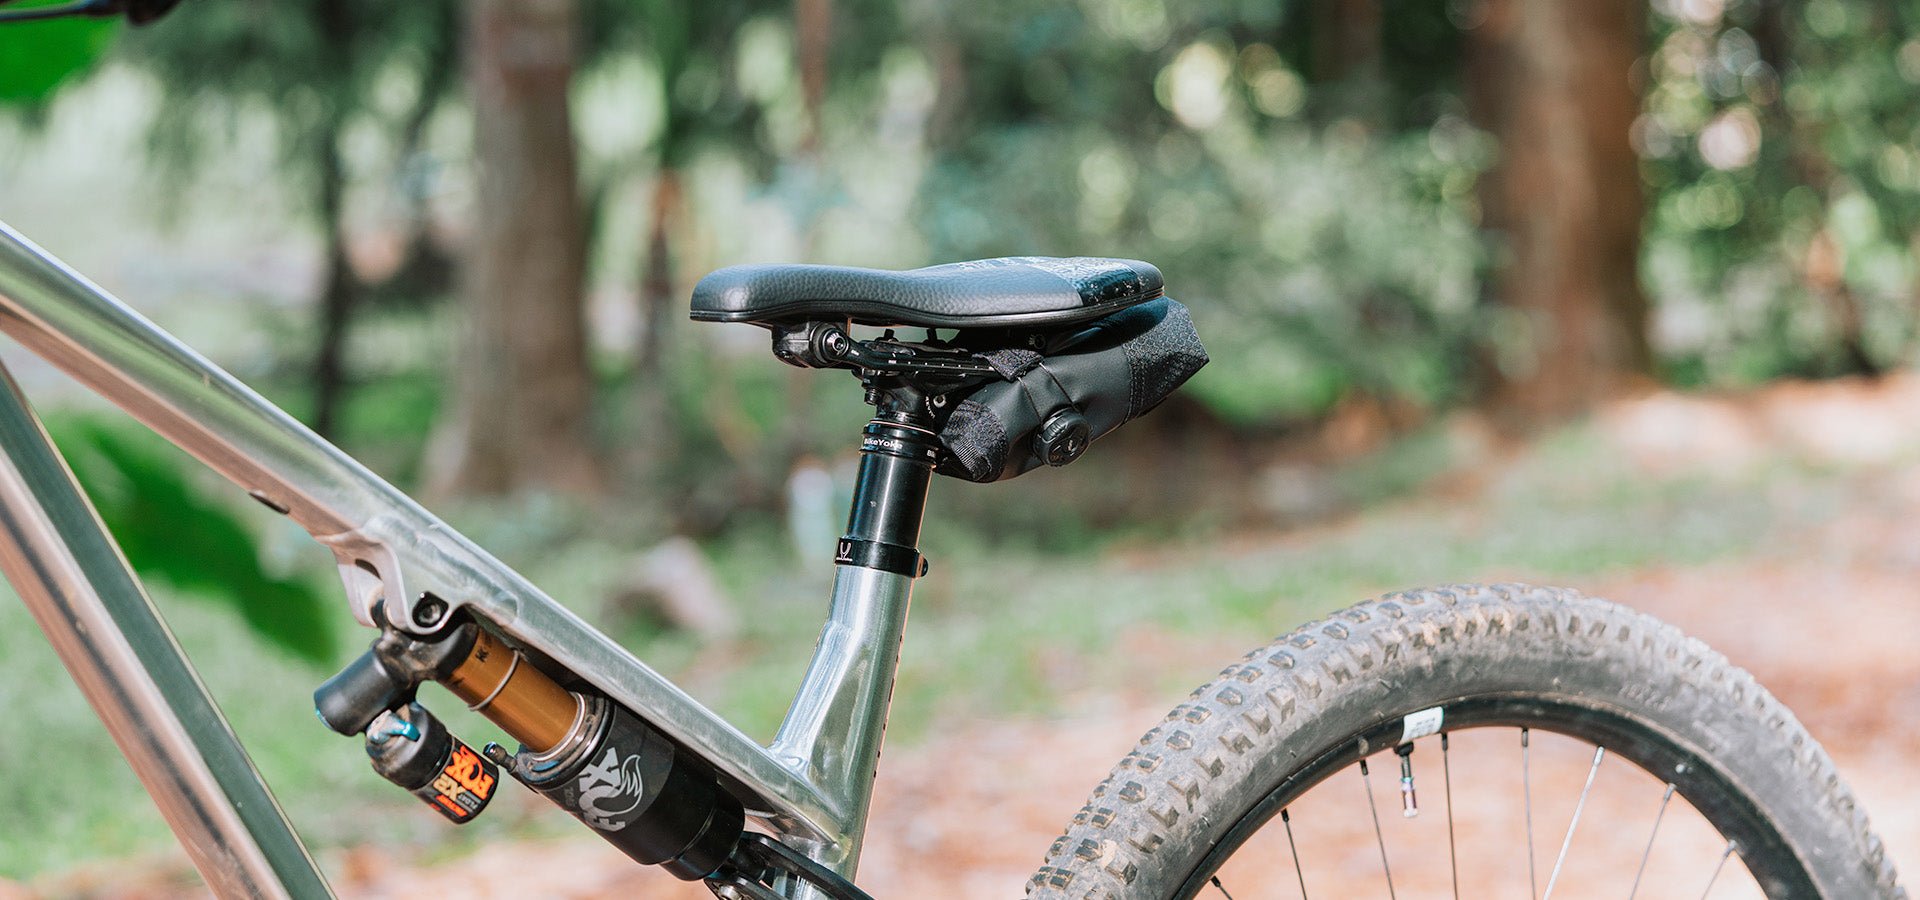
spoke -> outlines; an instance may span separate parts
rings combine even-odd
[[[1735,842],[1729,841],[1706,887],[1701,896],[1702,900],[1706,898],[1724,867],[1728,859],[1734,852],[1737,846]]]
[[[1300,887],[1302,900],[1309,900],[1300,861],[1290,823],[1290,816],[1287,810],[1283,808],[1280,814],[1289,844],[1290,849],[1296,869],[1296,874]]]
[[[1449,842],[1449,853],[1452,876],[1453,894],[1455,900],[1459,900],[1459,886],[1453,815],[1450,785],[1450,769],[1448,763],[1448,735],[1443,732],[1439,735],[1443,761],[1443,776],[1447,814]]]
[[[1397,898],[1392,879],[1384,840],[1370,783],[1367,762],[1363,757],[1359,764],[1377,839],[1384,873],[1389,891],[1390,900]]]
[[[1234,900],[1231,894],[1224,887],[1219,877],[1216,875],[1211,877],[1210,882],[1220,893],[1226,897],[1226,900]]]
[[[1408,742],[1394,749],[1400,759],[1401,776],[1400,783],[1403,817],[1412,818],[1418,816],[1417,795],[1411,761],[1411,757],[1416,744],[1412,742]]]
[[[1529,729],[1522,727],[1520,731],[1520,743],[1522,751],[1523,771],[1523,792],[1527,838],[1527,850],[1529,871],[1530,897],[1538,900],[1539,896],[1535,871],[1535,861],[1530,784],[1530,764]]]
[[[1545,897],[1550,900],[1560,874],[1587,798],[1605,754],[1604,747],[1597,747],[1592,764],[1550,875]]]
[[[1657,812],[1647,844],[1629,895],[1628,900],[1633,900],[1645,871],[1664,813],[1675,791],[1675,785],[1668,783],[1666,787],[1660,806]]]

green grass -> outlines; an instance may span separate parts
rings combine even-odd
[[[942,482],[923,545],[933,569],[918,587],[895,698],[890,741],[913,743],[941,724],[978,716],[1062,716],[1087,698],[1120,694],[1170,703],[1242,651],[1315,616],[1386,590],[1453,581],[1517,578],[1574,583],[1633,568],[1766,554],[1785,528],[1816,524],[1873,491],[1871,474],[1813,468],[1782,460],[1743,473],[1649,478],[1573,428],[1489,475],[1468,500],[1437,493],[1388,501],[1336,524],[1298,533],[1237,533],[1172,525],[1077,537],[1065,554],[1018,534],[987,535],[936,520],[940,496],[969,487]],[[311,719],[309,692],[328,674],[263,646],[218,606],[162,596],[166,616],[302,834],[320,848],[367,841],[420,846],[423,853],[450,853],[502,833],[564,830],[567,821],[529,798],[511,797],[473,826],[451,829],[371,773],[355,741],[333,735]],[[163,824],[18,603],[0,602],[0,705],[9,751],[0,764],[0,803],[11,821],[0,847],[0,876],[19,878],[69,867],[85,859],[145,854],[172,845]],[[706,548],[745,625],[738,641],[719,649],[629,626],[621,636],[641,656],[757,737],[770,737],[811,651],[830,574],[797,566],[782,532],[772,525],[742,529]],[[580,511],[552,502],[456,510],[475,537],[592,620],[603,616],[600,598],[628,563],[631,548],[581,525]],[[497,736],[445,699],[433,705],[475,744]],[[1389,481],[1428,463],[1396,460],[1379,465]],[[355,634],[346,644],[341,663],[371,635]]]

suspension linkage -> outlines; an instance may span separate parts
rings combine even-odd
[[[742,835],[727,866],[707,881],[719,896],[728,897],[722,890],[731,889],[731,896],[740,900],[760,900],[779,897],[765,886],[772,877],[783,875],[808,884],[833,900],[874,900],[849,881],[790,847],[765,834],[749,832]]]

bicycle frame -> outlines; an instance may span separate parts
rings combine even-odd
[[[104,397],[268,506],[294,520],[335,555],[354,617],[371,626],[373,604],[383,599],[391,621],[409,624],[423,595],[478,613],[512,638],[586,680],[708,763],[754,819],[850,880],[857,863],[913,577],[877,568],[838,565],[827,622],[792,705],[771,746],[760,745],[399,491],[269,402],[7,226],[0,222],[0,331]],[[312,896],[328,893],[323,880],[53,448],[13,380],[0,365],[0,563],[207,880],[221,895]],[[924,480],[917,501],[901,504],[917,535]],[[805,884],[788,883],[788,897],[815,896]]]

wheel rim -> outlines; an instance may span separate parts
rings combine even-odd
[[[1553,696],[1499,694],[1457,699],[1443,705],[1444,723],[1438,734],[1415,740],[1416,755],[1449,736],[1495,728],[1559,735],[1582,741],[1637,766],[1642,772],[1667,785],[1726,840],[1761,890],[1770,898],[1817,896],[1817,890],[1799,859],[1777,829],[1723,769],[1676,736],[1610,707]],[[1299,769],[1237,819],[1190,874],[1174,897],[1195,897],[1248,840],[1315,788],[1368,760],[1388,786],[1388,814],[1398,813],[1399,762],[1394,751],[1402,736],[1408,712],[1383,719],[1339,742]],[[1557,829],[1549,828],[1548,860],[1563,842]],[[1534,896],[1549,885],[1549,874],[1542,870],[1534,884]],[[1528,836],[1532,840],[1532,796],[1528,797]],[[1381,836],[1381,869],[1386,869],[1386,840]],[[1445,804],[1451,829],[1452,793],[1449,789]],[[1433,809],[1441,804],[1428,799],[1421,805]],[[1656,893],[1642,885],[1640,897]],[[1527,851],[1530,866],[1536,860],[1531,847]],[[1567,897],[1565,884],[1554,895]],[[1377,809],[1373,836],[1379,836]],[[1295,847],[1290,830],[1287,845]]]

